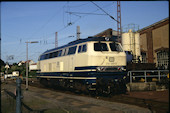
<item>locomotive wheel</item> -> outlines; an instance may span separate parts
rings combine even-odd
[[[45,86],[47,87],[48,86],[48,82],[47,79],[43,78],[40,78],[40,83]]]

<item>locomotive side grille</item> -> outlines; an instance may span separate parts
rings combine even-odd
[[[108,72],[116,72],[121,71],[123,70],[119,70],[118,67],[106,67],[105,71]]]
[[[109,71],[110,72],[119,70],[117,68],[109,67],[107,67],[105,71]]]

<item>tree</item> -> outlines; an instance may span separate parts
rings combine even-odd
[[[4,61],[0,59],[0,66],[5,66],[5,62]]]
[[[29,74],[29,76],[35,77],[36,75],[36,71],[30,71]]]
[[[0,72],[4,72],[5,70],[5,62],[4,61],[0,59]]]

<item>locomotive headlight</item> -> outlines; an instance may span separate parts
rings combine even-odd
[[[96,70],[99,71],[100,71],[100,67],[97,67]]]
[[[111,39],[109,37],[105,37],[105,40],[108,41]]]
[[[99,71],[105,71],[106,68],[104,67],[97,67],[96,70]]]
[[[123,67],[118,67],[118,70],[120,71],[124,71],[127,70]]]
[[[122,72],[123,71],[126,71],[126,68],[125,67],[121,67]]]
[[[121,67],[116,68],[120,71],[121,69]]]

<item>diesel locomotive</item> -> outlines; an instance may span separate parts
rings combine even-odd
[[[48,86],[58,87],[68,89],[72,89],[84,92],[90,93],[92,92],[99,95],[102,94],[118,94],[126,92],[126,86],[125,79],[127,74],[126,69],[126,54],[122,48],[120,43],[114,41],[114,36],[113,38],[103,37],[88,37],[88,38],[76,40],[67,44],[63,46],[48,50],[41,54],[38,60],[38,65],[39,71],[37,76],[41,83]]]

